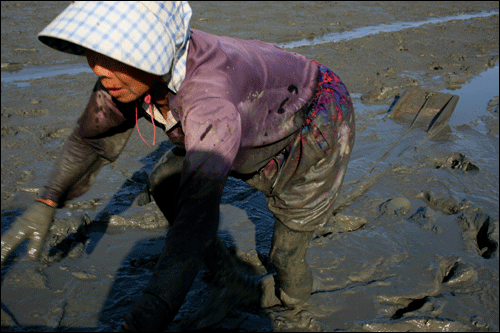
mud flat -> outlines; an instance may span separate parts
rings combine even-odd
[[[237,306],[215,329],[249,331],[297,330],[388,331],[499,331],[499,305],[498,218],[499,214],[498,53],[498,2],[429,2],[295,3],[247,3],[193,2],[192,27],[212,33],[274,43],[326,64],[340,76],[352,94],[356,110],[357,138],[338,205],[351,196],[356,198],[337,213],[327,225],[316,232],[306,257],[317,280],[307,309],[291,322],[280,308],[260,309]],[[138,207],[135,202],[155,161],[170,147],[167,141],[149,149],[135,133],[117,162],[104,168],[88,193],[58,212],[43,259],[36,263],[23,260],[22,246],[2,270],[2,331],[38,330],[116,331],[146,284],[163,245],[168,224],[154,204]],[[2,64],[1,167],[2,234],[39,193],[52,166],[88,99],[95,80],[84,59],[52,51],[37,41],[36,34],[67,5],[63,2],[6,2],[1,3]],[[221,207],[220,237],[253,275],[271,285],[273,272],[267,259],[274,220],[266,205],[264,196],[237,180],[229,179]],[[424,143],[425,133],[415,129],[372,172],[358,181],[394,140],[409,126],[386,117],[390,106],[403,91],[416,85],[461,96],[448,127]],[[181,320],[192,315],[212,291],[204,270],[197,278],[185,303],[169,330],[178,331]],[[146,141],[151,142],[153,134],[143,130]]]

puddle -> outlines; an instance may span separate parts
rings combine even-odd
[[[491,99],[499,95],[499,65],[489,69],[473,78],[470,83],[463,85],[463,87],[457,90],[443,90],[442,92],[454,94],[459,96],[459,101],[449,123],[451,127],[455,127],[476,122],[480,125],[478,129],[481,133],[486,134],[488,131],[485,124],[480,120],[482,116],[490,115],[490,111],[487,111],[487,106]]]
[[[303,46],[311,46],[315,45],[354,39],[361,38],[366,36],[378,34],[382,32],[394,32],[410,28],[414,28],[429,24],[435,24],[442,23],[454,20],[466,20],[474,18],[498,15],[498,12],[493,12],[483,12],[475,14],[466,14],[451,16],[433,18],[422,21],[410,22],[397,22],[389,24],[383,24],[375,26],[364,27],[341,33],[332,33],[316,37],[313,39],[304,39],[300,41],[295,41],[276,44],[279,47],[287,49],[297,48]]]

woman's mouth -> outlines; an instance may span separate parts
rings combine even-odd
[[[114,88],[112,89],[108,89],[108,91],[113,97],[117,97],[123,89],[121,88]]]

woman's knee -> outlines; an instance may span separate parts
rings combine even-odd
[[[185,154],[185,151],[179,148],[175,147],[164,154],[154,167],[149,176],[148,181],[148,194],[153,197],[156,203],[170,224],[174,223],[176,206],[176,195],[180,182],[183,162]]]
[[[182,167],[184,159],[185,154],[185,150],[181,149],[177,147],[173,147],[173,148],[163,155],[153,168],[148,178],[148,188],[151,194],[161,183],[168,182],[168,178],[178,175],[182,172]]]

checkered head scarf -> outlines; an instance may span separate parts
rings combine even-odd
[[[189,27],[192,11],[187,1],[76,1],[71,4],[46,27],[38,36],[39,40],[45,44],[57,50],[77,55],[84,55],[87,48],[121,62],[149,73],[162,76],[164,81],[173,92],[177,92],[185,77],[187,56],[190,32]]]

